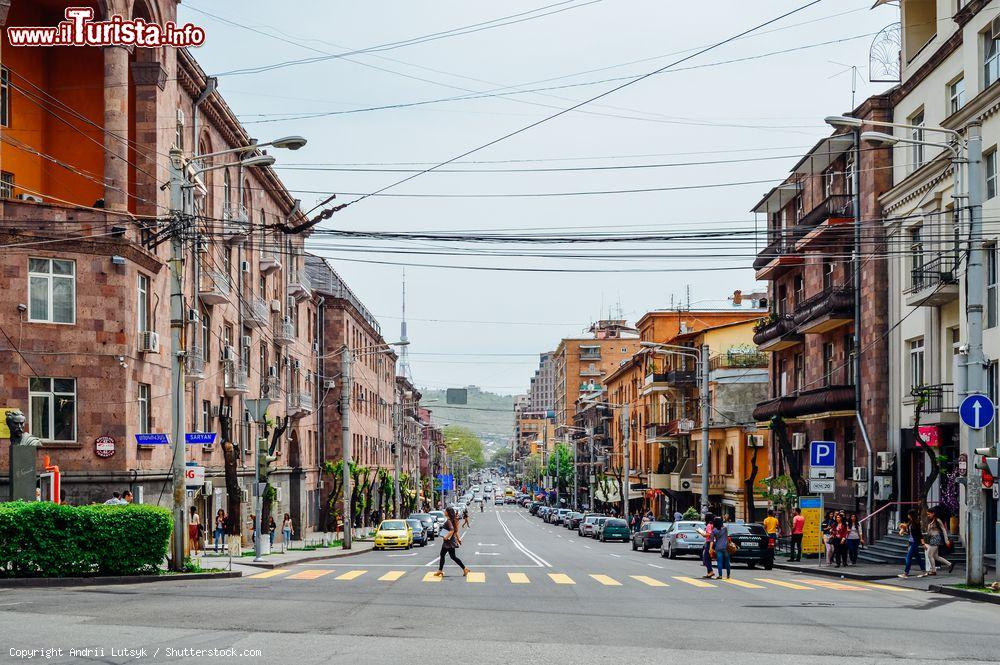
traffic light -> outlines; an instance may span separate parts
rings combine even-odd
[[[997,451],[996,447],[985,447],[975,449],[975,453],[978,460],[975,464],[975,468],[982,470],[982,487],[988,489],[992,487],[997,477],[1000,476],[1000,459],[997,455]]]
[[[258,440],[258,453],[257,457],[258,483],[266,483],[273,464],[277,458],[276,456],[269,454],[268,439],[261,436]]]

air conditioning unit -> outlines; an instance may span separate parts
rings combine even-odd
[[[199,315],[198,310],[189,307],[187,314],[187,321],[190,323],[197,323],[199,320]]]
[[[270,303],[271,311],[274,312],[281,312],[281,305],[280,300],[276,299],[272,299]]]
[[[211,495],[213,491],[213,485],[211,480],[205,480],[202,490],[203,494],[207,496]]]
[[[792,450],[804,450],[806,446],[806,433],[793,433],[792,438]]]
[[[232,407],[227,405],[220,408],[218,414],[220,417],[231,418],[232,416]]]
[[[235,360],[237,354],[234,348],[230,345],[224,345],[222,353],[222,360],[229,362]]]
[[[859,466],[854,466],[853,469],[853,481],[861,483],[867,483],[868,479],[867,467]]]
[[[764,448],[764,435],[752,434],[747,436],[747,443],[748,447],[753,448]]]
[[[251,268],[250,263],[249,261],[242,261],[241,264],[241,271],[245,273],[249,273],[251,272]]]
[[[878,472],[891,472],[894,462],[894,453],[890,452],[877,452],[877,459],[876,468]]]
[[[891,476],[881,476],[876,478],[873,484],[873,491],[872,495],[875,500],[886,501],[890,499],[893,492],[893,481]]]
[[[297,370],[301,369],[301,361],[297,359],[293,361],[293,367],[296,371]]]
[[[688,479],[682,479],[679,484],[681,491],[691,491],[693,488],[692,480]]]
[[[249,335],[243,335],[242,338],[242,342],[243,348],[250,348],[252,345],[252,337]]]
[[[321,479],[317,481],[316,488],[319,489],[323,489],[325,485],[325,481]]]
[[[860,483],[854,487],[854,497],[861,498],[867,496],[868,487],[867,483]]]
[[[250,499],[249,490],[245,488],[241,488],[241,503],[249,503]]]
[[[146,353],[159,353],[160,347],[159,337],[158,333],[150,331],[145,331],[141,333],[139,343],[139,351]]]
[[[26,201],[38,203],[42,203],[44,202],[42,198],[38,196],[30,194],[23,193],[16,195],[17,200]]]

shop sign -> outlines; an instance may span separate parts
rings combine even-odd
[[[110,458],[115,454],[116,448],[116,443],[114,438],[110,436],[100,436],[95,439],[95,453],[98,457],[105,458]]]

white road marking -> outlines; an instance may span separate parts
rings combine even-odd
[[[621,556],[617,554],[609,553],[609,557],[610,556],[618,558],[621,558]]]
[[[497,556],[501,553],[495,552],[480,552],[476,551],[474,555],[481,556]]]
[[[482,547],[496,547],[497,545],[498,544],[488,543],[477,543],[477,546]]]
[[[416,556],[417,552],[412,552],[414,553],[402,554],[389,554],[385,556],[389,557],[409,557]]]
[[[592,549],[591,546],[587,545],[585,545],[583,546],[587,549]]]
[[[526,547],[515,537],[509,527],[503,522],[502,518],[498,514],[497,516],[499,524],[516,548],[531,559],[541,567],[552,567],[549,563],[534,553]]]
[[[662,569],[664,567],[656,564],[649,563],[648,565],[655,568]]]

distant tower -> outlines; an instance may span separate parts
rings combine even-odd
[[[409,379],[412,383],[412,375],[408,357],[408,342],[406,315],[406,291],[405,266],[402,270],[402,308],[401,329],[399,349],[400,349],[399,364],[399,375]]]

